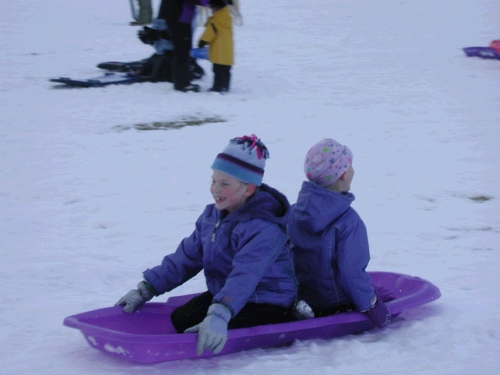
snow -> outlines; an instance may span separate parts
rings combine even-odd
[[[94,65],[105,60],[134,61],[154,53],[135,36],[138,29],[131,27],[128,3],[122,0],[52,1],[3,1],[0,5],[0,114],[0,244],[3,254],[0,269],[0,374],[272,374],[479,374],[495,374],[500,364],[499,264],[500,222],[500,150],[500,61],[466,57],[461,47],[488,45],[491,40],[500,38],[500,2],[480,0],[394,0],[240,1],[245,24],[235,28],[236,54],[231,94],[174,92],[168,83],[147,83],[86,89],[56,89],[47,79],[62,76],[89,78],[101,72]],[[403,313],[388,328],[335,339],[302,341],[285,348],[249,351],[206,359],[180,361],[144,366],[119,360],[91,348],[78,331],[61,325],[65,316],[112,305],[141,279],[142,270],[158,264],[194,227],[195,220],[211,199],[208,191],[212,160],[231,137],[257,133],[271,150],[264,181],[284,192],[293,204],[303,179],[302,160],[309,147],[324,137],[333,137],[354,150],[354,206],[368,226],[372,259],[368,269],[412,274],[429,280],[440,288],[443,296],[434,303]],[[204,277],[200,275],[161,298],[204,290]],[[200,82],[205,91],[211,85],[211,65],[203,61],[208,76]]]

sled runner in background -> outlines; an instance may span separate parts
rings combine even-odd
[[[65,77],[53,78],[48,81],[69,86],[80,87],[100,87],[115,84],[130,84],[140,82],[171,82],[170,60],[168,55],[158,55],[154,54],[150,58],[137,61],[126,62],[108,61],[97,64],[98,68],[109,71],[103,75],[102,74],[88,79],[76,79]],[[191,58],[189,68],[192,80],[201,79],[205,73],[203,69],[198,64],[194,58]],[[203,56],[198,53],[197,56]]]
[[[101,87],[114,84],[128,84],[147,81],[146,79],[138,75],[131,73],[117,73],[109,72],[99,76],[89,79],[74,79],[66,77],[53,78],[48,81],[62,84],[69,86],[78,87]]]

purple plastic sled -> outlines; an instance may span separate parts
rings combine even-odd
[[[80,330],[91,347],[109,354],[127,359],[135,362],[148,363],[197,358],[196,351],[197,334],[176,334],[170,322],[169,315],[178,306],[182,305],[194,296],[194,294],[168,298],[167,303],[147,303],[133,314],[127,314],[122,311],[122,307],[112,307],[90,311],[64,318],[64,325]],[[228,340],[220,355],[257,348],[276,347],[290,344],[295,340],[318,339],[328,339],[372,329],[373,325],[365,315],[359,312],[348,312],[326,317],[309,319],[295,322],[260,326],[230,330]],[[387,302],[393,318],[403,311],[423,305],[439,298],[441,294],[436,286],[425,280],[407,275],[387,272],[370,272],[375,287],[381,298]],[[205,351],[201,357],[213,356],[213,352]]]
[[[496,49],[488,47],[467,47],[462,49],[467,56],[471,57],[475,56],[488,59],[500,59],[500,56]]]

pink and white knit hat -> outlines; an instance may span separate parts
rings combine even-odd
[[[340,144],[333,139],[329,138],[330,139],[324,139],[314,145],[307,153],[304,163],[304,171],[309,181],[313,182],[322,187],[326,187],[338,180],[342,174],[346,171],[352,162],[353,156],[352,152],[347,147]]]

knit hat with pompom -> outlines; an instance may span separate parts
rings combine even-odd
[[[257,136],[253,134],[250,136],[244,136],[231,139],[229,143],[222,152],[218,154],[211,167],[213,170],[217,170],[246,183],[252,183],[259,187],[262,183],[266,161],[269,157],[269,152],[266,147]]]

